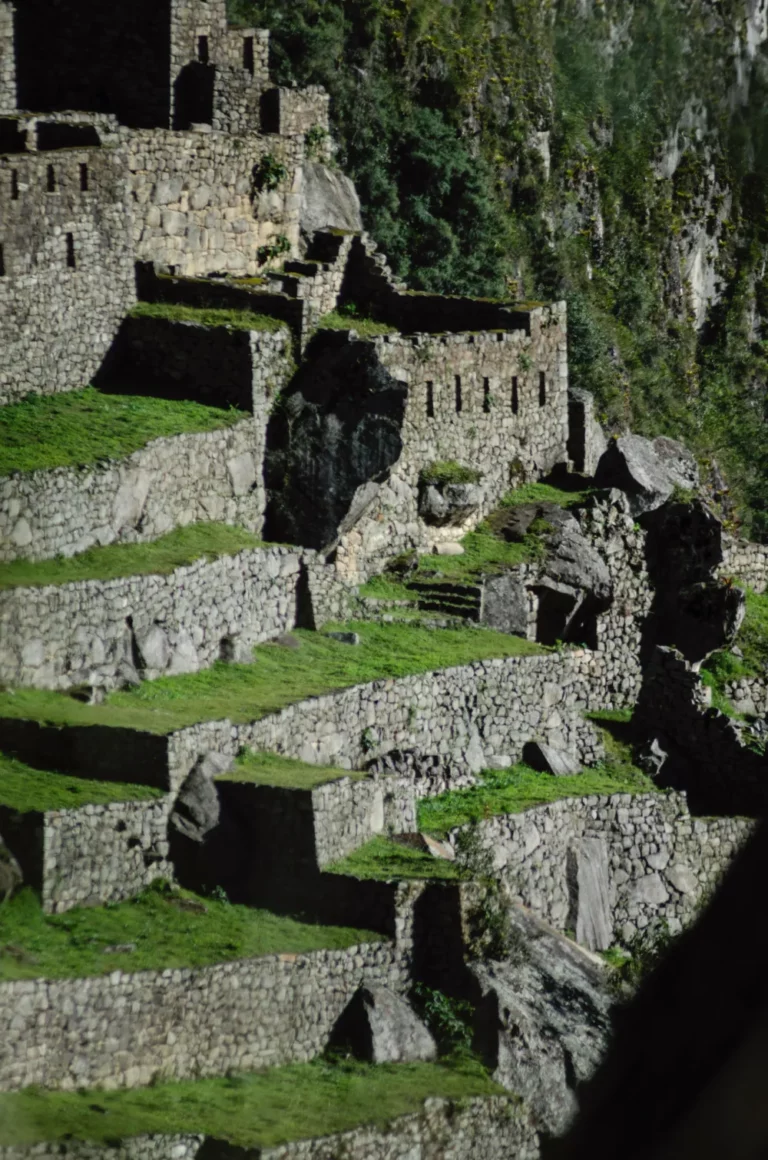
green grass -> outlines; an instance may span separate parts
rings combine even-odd
[[[396,328],[387,324],[364,318],[332,311],[321,318],[316,326],[318,330],[324,329],[355,330],[362,338],[369,338],[381,335],[397,333]]]
[[[597,766],[571,778],[557,778],[545,773],[540,773],[521,763],[502,771],[488,771],[482,775],[482,784],[470,789],[453,791],[420,802],[418,815],[420,831],[442,836],[457,827],[498,815],[519,813],[534,807],[566,798],[625,793],[653,792],[657,787],[638,770],[636,774],[608,765]]]
[[[150,543],[113,545],[93,548],[76,556],[35,562],[20,560],[0,565],[0,590],[22,586],[60,585],[85,580],[107,580],[134,575],[168,574],[203,557],[210,561],[220,556],[234,554],[244,549],[259,547],[263,541],[244,529],[217,523],[196,523],[173,531]]]
[[[768,675],[768,593],[759,595],[746,586],[746,606],[745,617],[735,642],[744,654],[742,658],[735,656],[729,649],[713,654],[705,663],[701,672],[703,683],[713,690],[713,705],[732,716],[734,710],[724,695],[726,682]]]
[[[202,899],[188,891],[174,890],[161,882],[130,901],[98,907],[78,908],[57,916],[44,915],[37,896],[29,887],[0,905],[0,980],[41,977],[64,978],[102,975],[117,969],[129,971],[183,967],[202,967],[220,962],[280,953],[302,953],[323,949],[343,948],[382,939],[380,935],[362,930],[320,925],[211,898]],[[135,945],[133,952],[105,953],[105,947]]]
[[[359,879],[391,881],[402,879],[427,879],[456,880],[462,877],[462,872],[456,863],[442,859],[397,843],[378,836],[343,859],[325,868],[327,873],[341,874]]]
[[[231,309],[201,308],[171,303],[150,303],[140,302],[130,312],[132,317],[141,318],[163,319],[176,322],[188,322],[207,327],[223,327],[229,329],[253,330],[275,332],[282,329],[288,329],[287,324],[276,318],[246,310]]]
[[[24,1145],[67,1138],[103,1142],[144,1134],[202,1134],[246,1148],[272,1147],[288,1141],[332,1134],[370,1123],[382,1126],[395,1117],[420,1111],[427,1096],[460,1099],[504,1093],[477,1062],[469,1058],[431,1064],[417,1063],[368,1065],[351,1061],[323,1061],[270,1069],[263,1073],[177,1083],[159,1083],[149,1088],[115,1091],[52,1092],[39,1089],[0,1094],[0,1145]]]
[[[240,781],[292,789],[311,789],[328,782],[344,777],[359,779],[367,776],[361,771],[347,771],[338,767],[312,765],[274,753],[247,751],[239,757],[233,770],[221,776],[220,780]]]
[[[104,782],[72,777],[59,773],[35,769],[11,757],[0,753],[0,804],[22,813],[36,811],[40,812],[67,809],[76,809],[89,804],[104,804],[115,802],[152,800],[162,797],[162,791],[141,785],[112,782]]]
[[[420,483],[427,485],[463,484],[476,484],[481,482],[482,473],[475,469],[463,466],[455,461],[437,461],[423,468],[420,474]]]
[[[417,595],[404,584],[390,575],[383,574],[375,576],[359,587],[359,596],[379,599],[414,602],[417,600]]]
[[[319,633],[301,630],[294,634],[301,647],[291,648],[270,642],[254,649],[255,663],[247,665],[218,664],[197,674],[157,679],[130,691],[111,693],[101,705],[88,705],[63,693],[27,688],[0,692],[0,716],[48,721],[57,724],[96,724],[134,728],[162,734],[202,721],[228,718],[237,723],[255,720],[302,699],[382,678],[394,678],[499,657],[533,655],[544,651],[541,647],[519,638],[483,628],[430,630],[419,626],[354,622],[336,627],[357,632],[362,643],[354,648]]]
[[[507,493],[501,501],[501,507],[513,507],[521,504],[536,503],[554,503],[566,508],[582,503],[590,495],[590,489],[583,489],[567,490],[545,483],[527,483]]]
[[[89,386],[83,390],[47,396],[29,396],[24,401],[0,408],[0,476],[15,472],[94,464],[101,460],[126,457],[156,438],[210,431],[230,426],[248,417],[245,413],[234,410],[227,411],[187,401],[174,401],[141,396],[106,395]]]
[[[415,580],[431,579],[440,574],[450,581],[471,580],[484,575],[499,573],[508,568],[535,560],[540,550],[536,538],[529,534],[523,542],[508,543],[488,530],[481,524],[476,530],[465,535],[461,541],[464,551],[463,556],[448,556],[426,555],[420,557],[418,572],[411,577]]]

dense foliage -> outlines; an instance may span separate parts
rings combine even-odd
[[[272,29],[272,67],[279,83],[322,83],[330,90],[339,163],[357,180],[369,228],[400,274],[416,288],[495,295],[512,291],[521,297],[564,296],[569,303],[572,380],[595,392],[608,426],[684,436],[707,463],[715,458],[727,475],[736,504],[756,535],[768,531],[768,476],[763,434],[767,362],[759,318],[768,311],[765,87],[763,49],[753,61],[747,53],[744,0],[654,0],[632,6],[625,0],[586,5],[575,0],[313,0],[230,0],[233,18]],[[697,320],[685,277],[709,244],[721,301]],[[544,133],[548,133],[551,172],[548,178]]]

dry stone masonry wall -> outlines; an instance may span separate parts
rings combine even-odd
[[[718,572],[723,577],[735,578],[758,593],[763,593],[768,585],[768,545],[756,543],[723,535],[722,539],[723,559]]]
[[[16,110],[16,87],[13,20],[13,8],[9,0],[0,0],[0,115],[12,113]]]

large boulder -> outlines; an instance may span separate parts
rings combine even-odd
[[[745,592],[740,588],[715,581],[710,581],[682,589],[670,609],[663,633],[668,642],[674,644],[690,663],[699,663],[712,653],[733,643],[744,620],[746,605]]]
[[[300,208],[300,230],[305,239],[310,240],[316,232],[321,230],[336,229],[360,233],[363,229],[360,201],[353,183],[347,176],[319,162],[306,162],[303,167],[303,178]]]
[[[357,1058],[372,1063],[395,1063],[435,1060],[437,1053],[436,1044],[429,1031],[418,1018],[406,1001],[383,986],[360,987],[339,1018],[332,1032],[329,1047],[337,1050],[348,1051]]]
[[[470,483],[451,483],[442,485],[429,485],[422,489],[419,499],[419,514],[426,523],[436,526],[450,526],[462,524],[482,506],[484,495],[484,490],[481,485]]]
[[[571,753],[538,741],[530,741],[525,744],[522,756],[524,762],[536,771],[548,773],[554,776],[561,777],[578,775],[581,771],[581,767],[577,758]]]
[[[659,437],[653,440],[630,434],[612,441],[600,459],[595,476],[598,486],[619,489],[626,493],[634,516],[655,510],[671,497],[676,487],[689,491],[699,487],[699,473],[695,458],[682,444],[666,437]]]
[[[196,843],[203,843],[208,835],[218,827],[220,817],[220,807],[219,798],[214,782],[215,777],[229,770],[233,764],[232,759],[216,752],[210,752],[200,756],[182,786],[170,817],[170,825],[183,837]]]
[[[591,1077],[606,1048],[611,1027],[610,1012],[613,1000],[608,985],[609,969],[595,956],[556,933],[524,909],[514,906],[509,913],[516,953],[505,962],[477,963],[470,967],[481,997],[476,1009],[475,1046],[499,1083],[527,1101],[540,1131],[552,1136],[564,1132],[577,1110],[577,1087]]]
[[[524,579],[519,569],[512,569],[497,576],[487,577],[484,583],[481,618],[482,623],[496,630],[512,634],[527,636],[529,615],[528,596]]]

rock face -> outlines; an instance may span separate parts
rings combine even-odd
[[[575,930],[577,942],[593,951],[607,949],[614,942],[610,890],[609,861],[607,843],[599,838],[583,838],[569,853],[569,873],[571,889],[572,907],[575,912]]]
[[[437,1048],[431,1035],[406,1002],[386,987],[375,986],[359,988],[333,1028],[329,1047],[350,1051],[355,1057],[373,1063],[388,1063],[430,1061],[436,1058]]]
[[[610,1029],[611,997],[607,987],[607,968],[593,955],[560,936],[520,907],[509,911],[518,953],[507,962],[474,964],[470,969],[482,994],[476,1014],[475,1044],[498,1083],[521,1096],[529,1105],[539,1130],[551,1136],[564,1132],[577,1109],[577,1087],[593,1074],[606,1048]]]
[[[576,757],[568,752],[538,741],[529,741],[523,748],[523,761],[535,770],[548,773],[558,777],[578,775],[581,771],[581,767]]]
[[[524,580],[519,570],[513,569],[498,576],[488,577],[484,584],[482,605],[481,622],[501,632],[526,636],[528,628],[528,598]]]
[[[699,474],[695,458],[683,445],[666,437],[660,437],[652,441],[643,437],[629,434],[613,441],[601,457],[595,476],[598,486],[610,488],[615,487],[627,493],[633,516],[656,510],[670,498],[676,486],[690,491],[699,487]]]
[[[23,876],[20,866],[0,836],[0,903],[10,897],[23,884]]]
[[[594,413],[594,399],[589,392],[576,388],[569,388],[568,397],[569,427],[568,454],[574,466],[574,470],[587,476],[594,476],[599,461],[607,447],[607,441],[603,431]]]
[[[218,826],[220,818],[219,798],[213,781],[214,777],[227,771],[232,766],[232,759],[211,751],[200,757],[185,781],[179,794],[170,818],[170,824],[181,835],[197,843],[204,842],[207,835]]]
[[[452,483],[441,485],[429,485],[422,490],[419,499],[419,513],[426,523],[436,526],[449,526],[462,524],[467,518],[480,509],[484,498],[484,490],[480,484],[462,484]]]
[[[360,203],[354,184],[349,178],[321,163],[306,162],[304,166],[299,225],[304,238],[310,240],[316,231],[327,229],[340,229],[352,232],[362,232],[363,228]]]

